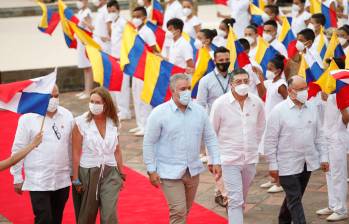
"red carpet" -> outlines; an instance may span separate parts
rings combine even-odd
[[[123,224],[164,224],[168,223],[168,211],[166,202],[160,190],[151,186],[146,177],[130,169],[126,169],[127,179],[124,189],[120,194],[118,211],[120,223]],[[22,224],[33,223],[33,215],[29,195],[27,192],[20,196],[15,193],[13,189],[13,180],[8,169],[0,174],[0,214],[4,216],[15,224]],[[12,144],[17,123],[18,116],[10,112],[6,112],[0,111],[0,158],[1,160],[10,155],[10,149]],[[227,224],[226,219],[195,203],[191,210],[188,224]],[[70,197],[65,209],[64,218],[63,223],[75,223],[72,199]]]

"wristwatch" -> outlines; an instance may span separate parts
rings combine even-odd
[[[74,180],[73,179],[72,183],[75,187],[76,186],[82,185],[81,181],[78,179]]]

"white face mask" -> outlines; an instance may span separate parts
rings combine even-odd
[[[249,85],[245,84],[241,84],[235,87],[235,91],[238,95],[243,96],[247,95],[249,91]]]
[[[92,114],[94,115],[98,115],[102,114],[104,110],[104,106],[103,104],[99,104],[89,103],[89,108]]]
[[[347,43],[347,39],[340,37],[338,39],[340,44],[343,46],[344,45]]]
[[[169,31],[166,31],[166,38],[171,39],[175,38],[174,37],[173,33]]]
[[[82,9],[83,7],[83,3],[80,1],[78,1],[76,2],[76,6],[78,9]]]
[[[137,28],[143,24],[143,21],[141,19],[137,18],[133,18],[132,20],[132,24]]]
[[[309,23],[307,28],[308,28],[314,31],[315,33],[315,28],[313,24],[311,23]]]
[[[182,105],[186,106],[190,103],[191,99],[191,92],[190,90],[187,90],[179,92],[179,100]]]
[[[137,4],[140,6],[144,6],[144,0],[137,0]]]
[[[300,9],[300,7],[298,5],[294,4],[292,6],[292,12],[297,13],[299,13]]]
[[[227,32],[219,29],[218,28],[217,35],[223,38],[225,38],[227,36]]]
[[[116,20],[118,18],[119,14],[120,13],[114,12],[112,13],[108,13],[108,21],[112,21],[112,22]]]
[[[59,106],[59,98],[57,98],[51,97],[49,101],[48,107],[47,110],[49,112],[54,112],[56,111],[58,106]]]
[[[201,40],[197,39],[196,39],[194,43],[195,48],[198,49],[202,48],[203,46],[203,44]]]
[[[263,33],[263,37],[265,41],[269,42],[273,39],[272,35],[271,35],[267,33]]]
[[[303,52],[305,48],[305,46],[303,42],[297,40],[296,44],[296,48],[299,52]]]
[[[300,102],[304,104],[307,100],[308,98],[308,91],[306,90],[301,90],[303,91],[298,91],[296,97],[296,99]]]
[[[188,8],[184,8],[183,10],[183,14],[186,18],[187,17],[192,14],[192,9]]]
[[[275,77],[275,73],[269,70],[266,71],[266,76],[267,80],[273,80]]]
[[[251,45],[255,43],[255,39],[249,36],[245,37],[245,38],[249,43]]]

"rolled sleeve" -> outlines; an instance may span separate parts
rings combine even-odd
[[[279,115],[279,111],[274,109],[271,113],[268,119],[265,132],[264,141],[264,148],[266,157],[269,164],[269,170],[278,170],[277,157],[278,138],[280,129]]]
[[[159,139],[161,132],[161,124],[158,118],[157,119],[156,111],[152,111],[148,119],[144,137],[143,144],[143,159],[145,164],[146,164],[148,172],[152,172],[156,171],[155,147],[156,144]]]

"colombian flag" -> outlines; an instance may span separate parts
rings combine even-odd
[[[289,44],[294,40],[296,39],[291,29],[291,27],[287,18],[288,17],[283,17],[282,24],[282,28],[280,33],[279,36],[278,40],[288,49]]]
[[[329,94],[333,93],[336,89],[336,81],[330,73],[335,70],[337,70],[339,69],[337,65],[334,60],[332,60],[329,67],[324,72],[315,83],[316,84],[321,88],[321,90],[327,94]]]
[[[267,69],[267,65],[269,61],[275,57],[278,53],[278,51],[268,44],[262,37],[258,37],[258,41],[257,50],[255,58],[256,62],[261,65],[264,75],[266,74]]]
[[[120,91],[121,89],[123,77],[123,73],[117,60],[117,59],[89,45],[86,45],[86,51],[92,67],[94,81],[98,83],[109,90],[114,91]]]
[[[337,107],[341,110],[345,109],[345,108],[349,107],[349,70],[338,70],[336,71],[332,71],[331,74],[336,81],[336,87],[335,91],[336,95]]]
[[[335,57],[337,58],[341,58],[345,59],[345,57],[346,57],[343,49],[340,43],[339,42],[336,32],[333,32],[331,39],[328,45],[327,50],[325,54],[324,59]]]
[[[265,4],[264,0],[252,0],[252,4],[253,4],[262,10],[264,10]]]
[[[75,34],[84,45],[88,45],[92,46],[97,49],[101,50],[101,49],[100,45],[96,43],[92,37],[83,29],[74,23],[68,20],[67,22]]]
[[[214,70],[215,66],[215,65],[210,55],[209,51],[205,48],[200,48],[198,51],[198,57],[194,74],[192,76],[192,81],[191,85],[192,93],[192,98],[196,98],[200,79],[206,75]]]
[[[267,14],[260,8],[259,8],[255,5],[251,3],[250,4],[250,9],[251,19],[251,23],[253,23],[259,26],[264,25],[262,24],[266,21],[264,21],[263,17],[267,17]]]
[[[327,50],[326,41],[325,43],[325,38],[326,38],[323,32],[323,31],[322,27],[319,36],[320,34],[319,41],[317,48],[317,52],[318,51],[322,59],[325,59],[325,55]]]
[[[38,1],[36,1],[41,8],[42,10],[42,16],[39,26],[38,24],[38,28],[41,32],[46,33],[50,35],[52,34],[59,22],[60,18],[59,19],[59,15],[57,12],[53,12],[53,10],[48,8],[47,8],[45,4],[37,0]]]
[[[239,42],[232,28],[230,26],[229,28],[229,33],[227,39],[227,44],[226,48],[229,49],[230,53],[230,70],[233,70],[237,68],[242,68],[248,64],[250,64],[250,61],[248,56],[244,50],[242,45]]]
[[[72,22],[73,21],[77,23],[76,24],[78,23],[78,19],[74,16],[74,14],[72,10],[66,7],[66,5],[61,1],[63,0],[59,0],[58,3],[58,9],[60,18],[65,41],[68,47],[71,48],[76,48],[77,44],[76,40],[74,36],[74,32],[68,23],[67,19],[66,18],[66,13],[68,18],[70,17]]]
[[[152,0],[152,15],[151,17],[152,21],[157,22],[155,23],[159,26],[161,26],[163,25],[164,15],[164,10],[162,6],[158,0]]]
[[[120,59],[120,65],[125,74],[144,80],[144,74],[146,57],[147,51],[152,51],[146,44],[142,38],[137,34],[137,32],[132,25],[128,23],[125,27],[123,32],[122,39]]]
[[[180,73],[184,73],[185,69],[176,66],[156,55],[148,52],[146,58],[146,64],[144,78],[144,85],[143,90],[141,94],[141,98],[144,102],[149,104],[155,107],[171,98],[171,95],[169,87],[170,81],[170,77],[175,74]]]
[[[166,32],[158,26],[155,24],[149,21],[147,21],[146,24],[146,26],[152,30],[155,35],[157,44],[157,46],[160,52],[163,46],[165,39]]]
[[[335,11],[331,9],[324,5],[321,1],[317,0],[310,0],[310,13],[314,14],[317,13],[322,13],[326,18],[325,27],[326,29],[332,27],[337,27],[337,16]]]

